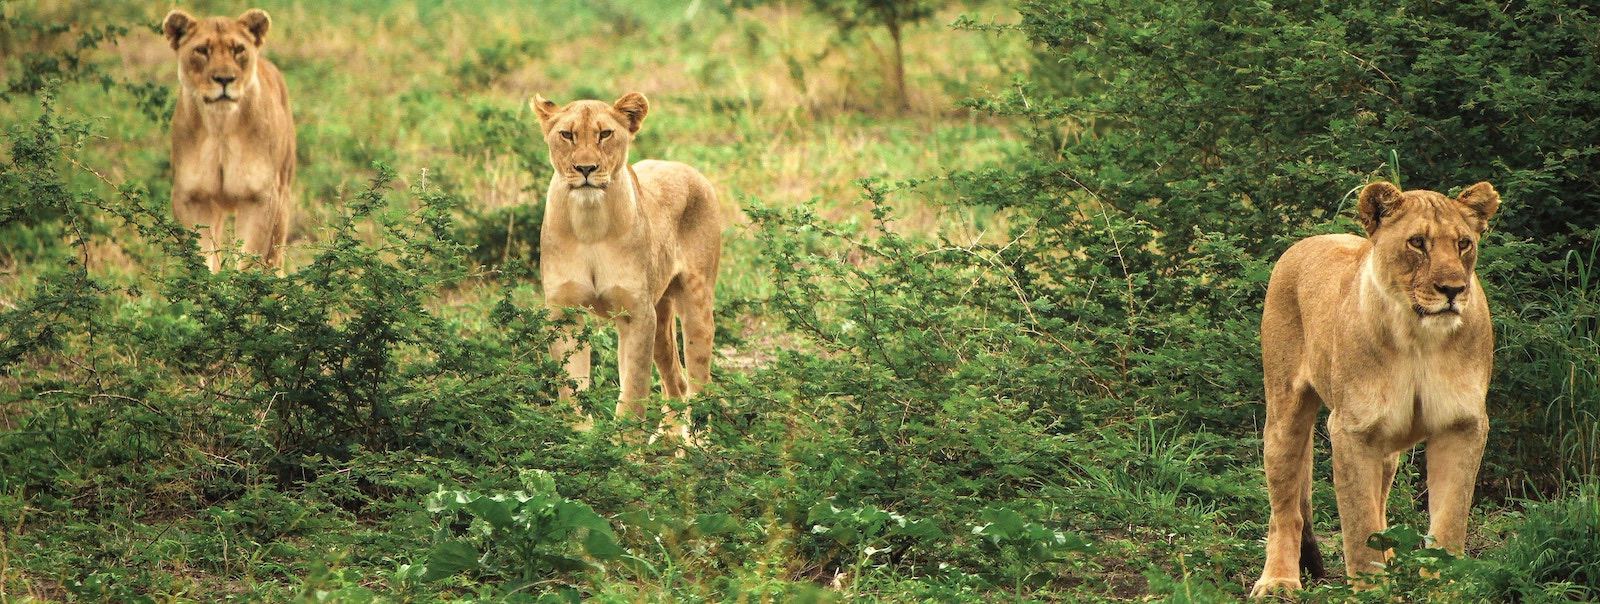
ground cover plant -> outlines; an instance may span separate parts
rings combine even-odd
[[[1397,553],[1375,590],[1355,592],[1338,575],[1299,594],[1310,601],[1582,601],[1600,599],[1600,185],[1600,150],[1589,135],[1600,112],[1599,17],[1581,3],[1288,3],[1116,0],[910,2],[892,37],[875,2],[661,2],[447,3],[384,0],[354,3],[263,3],[274,19],[267,52],[287,78],[298,122],[300,207],[284,274],[207,270],[170,214],[166,122],[173,102],[171,52],[156,27],[164,11],[134,3],[0,2],[0,601],[577,601],[990,601],[1237,601],[1260,570],[1267,509],[1260,461],[1259,311],[1273,259],[1297,237],[1355,231],[1352,190],[1375,178],[1436,190],[1489,179],[1505,198],[1478,262],[1497,323],[1490,437],[1464,557],[1452,557],[1426,542],[1425,445],[1405,456],[1390,504],[1391,527],[1372,541]],[[616,390],[613,336],[595,332],[597,387],[567,406],[536,281],[542,192],[551,172],[526,98],[613,98],[630,89],[649,93],[653,110],[634,154],[697,164],[719,187],[729,221],[719,293],[715,386],[693,405],[702,443],[677,459],[670,444],[645,444],[648,424],[607,418]],[[1326,437],[1318,436],[1315,527],[1330,569],[1342,569]],[[183,7],[195,14],[239,14],[247,6],[208,1]],[[573,432],[579,408],[598,413],[595,431]]]

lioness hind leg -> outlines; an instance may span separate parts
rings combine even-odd
[[[1381,508],[1386,510],[1390,495],[1397,473],[1401,452],[1395,452],[1384,459],[1381,487],[1380,504]],[[1388,528],[1385,514],[1380,520],[1380,531]]]
[[[1300,570],[1310,520],[1310,487],[1312,475],[1312,434],[1321,400],[1310,390],[1295,392],[1287,385],[1277,388],[1269,388],[1266,425],[1264,431],[1264,456],[1271,509],[1264,570],[1252,590],[1252,597],[1260,597],[1279,591],[1301,589]],[[1320,567],[1320,555],[1314,562]],[[1309,547],[1315,550],[1314,540]]]
[[[689,377],[689,392],[691,396],[703,390],[710,380],[710,367],[713,349],[715,328],[712,284],[706,279],[697,277],[688,280],[679,299],[678,306],[681,310],[684,334],[685,364]]]
[[[656,306],[657,311],[654,355],[657,368],[661,377],[666,400],[662,407],[663,417],[657,436],[665,436],[685,444],[690,444],[690,419],[687,406],[681,414],[673,408],[673,402],[680,402],[685,398],[687,385],[685,381],[677,347],[676,319],[670,297],[664,297]],[[680,449],[676,454],[682,456],[684,452]]]
[[[1314,531],[1312,501],[1314,486],[1313,444],[1315,439],[1314,435],[1305,441],[1305,466],[1302,495],[1300,503],[1302,523],[1299,566],[1302,571],[1314,579],[1322,579],[1327,575],[1323,559]]]
[[[675,313],[670,297],[664,297],[656,305],[656,322],[654,360],[662,381],[663,390],[667,398],[680,399],[684,397],[687,388],[678,354]]]

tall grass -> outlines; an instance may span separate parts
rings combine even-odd
[[[1552,262],[1542,263],[1525,258],[1532,248],[1525,243],[1508,241],[1499,253],[1513,257],[1523,268],[1509,271],[1497,260],[1492,262],[1486,282],[1491,295],[1522,303],[1495,307],[1500,362],[1489,403],[1492,423],[1504,423],[1517,428],[1491,440],[1491,461],[1502,459],[1522,460],[1524,467],[1517,472],[1498,469],[1502,476],[1523,475],[1527,484],[1502,484],[1497,487],[1510,496],[1549,497],[1578,484],[1595,483],[1600,475],[1600,290],[1600,241],[1568,249]],[[1508,458],[1494,455],[1497,450],[1511,453]]]
[[[1547,403],[1544,415],[1549,434],[1559,435],[1559,462],[1573,483],[1587,482],[1590,488],[1600,483],[1600,240],[1596,240],[1587,250],[1571,249],[1562,260],[1562,288],[1548,290],[1547,298],[1552,316],[1571,318],[1569,322],[1558,325],[1557,340],[1566,345],[1548,353],[1540,359],[1556,382],[1558,395]]]

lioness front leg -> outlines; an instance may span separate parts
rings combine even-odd
[[[283,257],[287,238],[289,215],[287,206],[278,201],[264,199],[257,202],[241,206],[238,210],[236,220],[236,228],[243,242],[243,251],[257,256],[258,260],[247,257],[241,258],[239,263],[242,270],[251,262],[258,261],[267,268],[276,270],[281,274],[283,270]]]
[[[215,273],[220,272],[222,265],[222,235],[224,214],[218,206],[207,201],[201,201],[189,195],[175,194],[173,206],[175,218],[186,227],[197,231],[200,254],[205,258],[210,272]]]
[[[593,307],[597,298],[592,285],[571,280],[563,280],[548,273],[542,279],[547,312],[552,320],[562,323],[556,338],[549,347],[552,357],[563,361],[566,375],[576,384],[576,390],[586,390],[591,384],[591,349],[587,341],[581,337],[585,315],[584,309]],[[562,384],[558,391],[558,397],[569,402],[573,397],[574,388]],[[547,265],[545,269],[553,272],[552,267]]]
[[[616,414],[617,419],[637,418],[644,414],[643,399],[650,394],[656,327],[656,318],[654,305],[631,303],[617,305],[622,311],[613,315],[618,334],[618,369],[621,388]],[[631,300],[636,299],[636,295],[627,297]]]
[[[1454,554],[1460,555],[1464,547],[1467,520],[1477,476],[1488,432],[1486,419],[1479,418],[1464,425],[1454,427],[1430,437],[1426,446],[1430,521],[1429,533],[1437,545]]]
[[[575,309],[557,309],[552,309],[551,316],[560,317],[565,314],[573,323],[562,327],[559,333],[550,346],[550,351],[553,358],[562,359],[566,376],[576,385],[576,391],[588,390],[591,382],[591,346],[581,336],[585,314]],[[571,400],[576,393],[573,387],[563,384],[558,391],[558,396],[563,400]]]
[[[1363,435],[1342,425],[1339,414],[1335,412],[1328,421],[1333,453],[1334,478],[1337,506],[1339,511],[1347,578],[1354,581],[1359,574],[1381,571],[1387,556],[1386,552],[1367,547],[1369,536],[1384,529],[1386,510],[1382,496],[1385,490],[1383,482],[1386,477],[1385,461],[1389,453],[1368,443]]]

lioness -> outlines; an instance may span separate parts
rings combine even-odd
[[[1323,566],[1311,527],[1313,427],[1321,404],[1328,405],[1336,494],[1348,577],[1377,570],[1388,554],[1367,547],[1368,536],[1386,528],[1386,502],[1400,452],[1425,439],[1431,536],[1446,549],[1459,554],[1488,426],[1485,403],[1492,365],[1493,336],[1488,305],[1473,271],[1479,238],[1499,204],[1499,195],[1487,181],[1468,187],[1455,200],[1426,189],[1402,192],[1392,184],[1380,182],[1366,186],[1359,195],[1358,215],[1369,237],[1326,235],[1301,240],[1284,253],[1270,277],[1261,330],[1267,415],[1264,431],[1264,457],[1271,508],[1265,566],[1251,596],[1300,588],[1300,567],[1320,578]]]
[[[212,17],[200,21],[177,9],[168,13],[163,22],[163,32],[178,56],[180,89],[172,124],[171,162],[173,173],[172,199],[175,218],[200,232],[201,249],[212,272],[220,271],[222,263],[222,222],[228,212],[236,213],[236,230],[247,252],[257,255],[265,266],[280,269],[292,205],[291,188],[295,170],[295,133],[286,86],[278,69],[260,53],[271,20],[264,10],[250,9],[235,19]]]
[[[595,100],[579,100],[562,107],[537,95],[531,104],[539,118],[555,172],[549,185],[541,235],[541,278],[547,306],[553,309],[581,307],[616,324],[621,391],[616,413],[619,418],[643,415],[642,399],[650,392],[652,357],[660,372],[666,397],[679,398],[696,394],[708,383],[714,331],[713,296],[721,250],[721,219],[713,185],[694,168],[681,163],[648,160],[629,166],[628,147],[649,110],[645,96],[631,92],[610,104]],[[566,371],[582,389],[590,385],[590,349],[569,335],[551,349],[556,358],[567,357]],[[662,432],[688,441],[689,423],[668,408]],[[679,363],[673,317],[681,317],[688,382]]]

